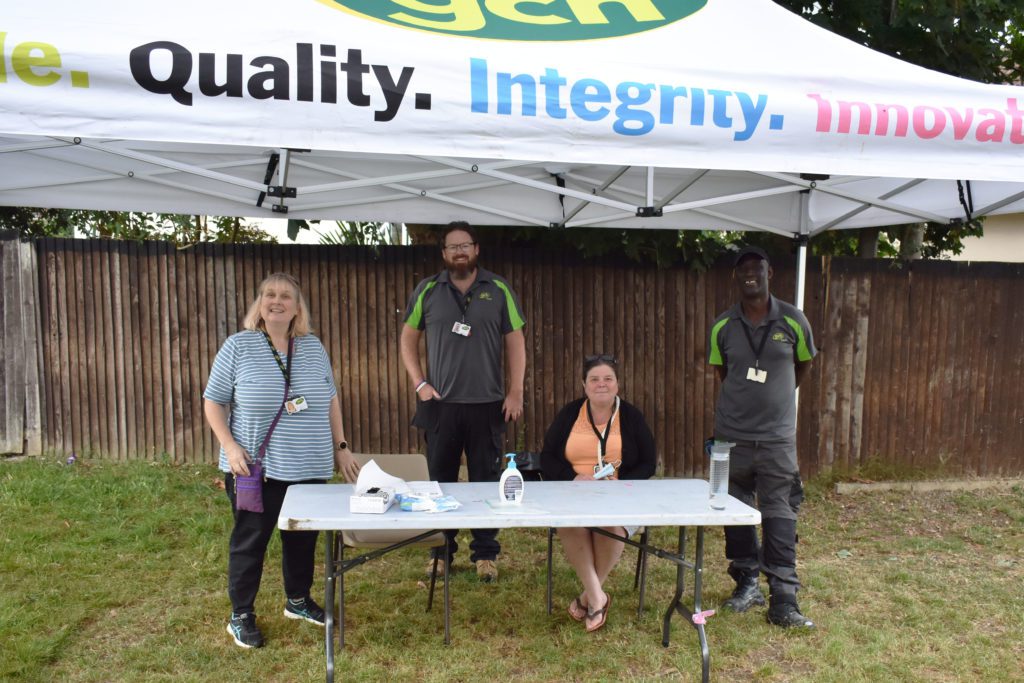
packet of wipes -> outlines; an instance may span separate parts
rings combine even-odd
[[[462,506],[453,496],[430,497],[411,494],[399,494],[398,498],[400,509],[404,511],[441,512],[453,510]]]

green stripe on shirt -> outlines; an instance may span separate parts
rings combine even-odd
[[[511,292],[507,286],[502,282],[498,280],[493,281],[504,293],[510,321],[513,330],[518,330],[525,326],[525,321],[517,307]]]
[[[428,282],[418,297],[411,313],[405,323],[414,329],[420,329],[423,315],[423,302],[425,297],[429,290],[437,284],[436,280]]]
[[[788,316],[783,316],[785,320],[794,331],[797,337],[796,352],[797,360],[803,362],[812,360],[812,356],[807,345],[802,326],[794,319]]]
[[[723,365],[724,363],[718,341],[718,336],[720,331],[728,322],[730,318],[725,318],[714,325],[711,332],[711,343],[709,359],[709,364],[714,365]]]

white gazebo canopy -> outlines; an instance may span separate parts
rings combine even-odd
[[[803,239],[825,230],[928,221],[948,222],[980,215],[1024,211],[1024,88],[973,83],[903,63],[819,29],[767,0],[322,0],[219,2],[180,0],[170,5],[108,1],[43,0],[6,7],[0,44],[0,205],[429,223],[463,219],[478,224],[632,228],[762,230]]]

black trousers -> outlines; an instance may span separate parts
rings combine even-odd
[[[747,577],[756,577],[759,571],[766,575],[773,603],[788,602],[796,605],[796,594],[800,586],[796,570],[797,514],[803,498],[803,490],[796,458],[796,441],[770,442],[754,442],[738,441],[730,452],[729,493],[746,504],[757,507],[762,515],[762,538],[759,544],[756,526],[725,526],[726,555],[730,562],[729,573],[738,582]]]
[[[325,483],[325,480],[311,480],[296,482],[287,482],[270,479],[264,481],[262,490],[264,513],[257,513],[236,509],[233,474],[225,473],[225,487],[234,517],[234,525],[230,538],[228,572],[228,592],[233,612],[237,614],[252,612],[262,578],[266,549],[276,526],[287,488],[293,484]],[[282,530],[280,534],[282,546],[282,571],[286,596],[295,599],[309,596],[313,581],[318,531],[286,531]]]
[[[500,463],[504,441],[505,426],[501,402],[478,404],[461,404],[430,401],[421,403],[420,409],[426,408],[430,415],[429,420],[422,423],[427,446],[428,467],[431,478],[440,482],[457,482],[462,454],[465,450],[469,480],[473,482],[497,482],[500,475]],[[496,529],[472,529],[470,561],[494,560],[501,551]],[[450,554],[453,558],[458,548],[456,540],[457,530],[445,531]],[[432,551],[434,555],[443,557],[444,549],[440,546]]]

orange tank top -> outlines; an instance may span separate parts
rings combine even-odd
[[[585,400],[570,432],[565,448],[565,456],[577,474],[594,474],[594,468],[598,463],[598,452],[600,441],[591,424],[587,414],[587,403]],[[622,457],[622,443],[618,412],[616,412],[607,440],[604,462],[613,464],[617,471],[607,479],[617,479],[618,470]],[[593,425],[603,434],[608,423],[601,423]]]

